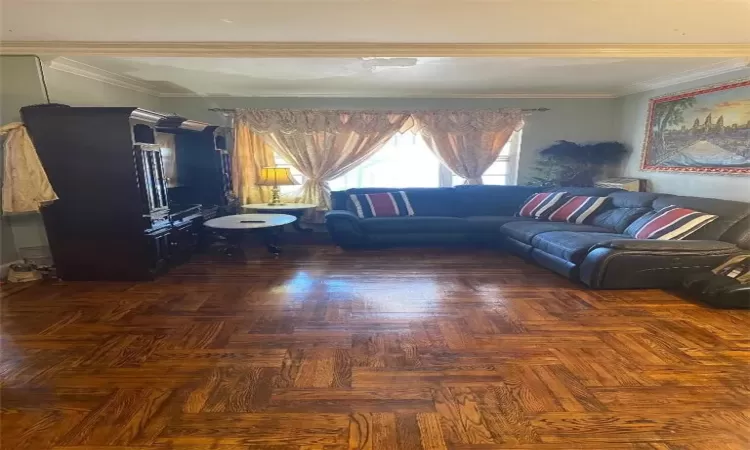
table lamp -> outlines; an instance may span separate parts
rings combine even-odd
[[[261,186],[272,186],[272,197],[271,202],[268,203],[269,206],[278,206],[284,204],[280,201],[279,190],[278,186],[287,185],[296,185],[298,184],[294,179],[289,168],[269,167],[265,167],[261,169],[259,180],[255,184]]]

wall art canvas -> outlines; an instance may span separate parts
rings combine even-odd
[[[650,99],[647,127],[641,163],[641,170],[750,175],[750,80],[743,80]]]

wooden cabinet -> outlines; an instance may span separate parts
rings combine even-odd
[[[170,248],[170,260],[174,263],[180,263],[188,260],[198,247],[199,235],[200,228],[196,225],[195,221],[173,229],[171,233]]]
[[[143,144],[135,145],[135,156],[139,178],[139,184],[141,192],[144,209],[144,213],[151,214],[157,213],[160,211],[168,210],[167,183],[163,167],[160,148],[158,145]]]
[[[67,280],[139,280],[152,278],[172,265],[188,259],[197,245],[197,235],[202,222],[198,197],[189,201],[193,204],[179,206],[195,212],[189,218],[175,211],[156,135],[157,130],[179,130],[185,119],[131,107],[109,108],[70,107],[63,105],[40,105],[21,108],[21,114],[52,185],[60,199],[41,209],[58,276]],[[205,136],[200,131],[182,130],[189,136]],[[213,127],[207,135],[214,151]],[[204,187],[196,185],[193,192],[201,193]],[[214,174],[204,175],[222,178],[217,168]]]
[[[148,273],[152,276],[158,275],[167,271],[170,264],[171,240],[172,228],[167,227],[151,232],[145,233],[145,243],[147,254],[147,267]]]
[[[215,126],[209,126],[199,130],[194,125],[192,130],[177,129],[173,130],[175,142],[177,165],[180,171],[181,186],[170,188],[170,196],[176,201],[183,204],[199,203],[207,207],[211,205],[219,207],[222,214],[236,213],[239,207],[238,201],[232,190],[232,168],[230,151],[226,148],[225,130]]]
[[[226,130],[216,131],[214,141],[214,147],[217,154],[218,166],[218,172],[220,176],[220,184],[224,201],[223,205],[230,209],[235,207],[239,208],[239,201],[234,194],[232,180],[232,168],[231,153],[227,147]]]

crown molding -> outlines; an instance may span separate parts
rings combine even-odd
[[[750,57],[747,58],[736,58],[730,59],[698,68],[685,71],[662,77],[656,78],[641,82],[631,84],[618,91],[617,97],[658,89],[664,88],[683,83],[700,80],[710,77],[750,68]]]
[[[268,93],[248,95],[214,94],[178,93],[163,93],[158,96],[162,98],[398,98],[421,99],[612,99],[618,96],[612,93],[504,93],[482,94],[454,94],[437,92],[420,94],[393,92],[374,93],[370,92],[358,91],[354,92],[320,93]]]
[[[434,98],[517,99],[521,98],[538,99],[601,99],[616,98],[631,94],[653,90],[750,68],[750,56],[733,58],[699,68],[632,84],[614,92],[564,93],[517,93],[468,94],[424,93],[365,92],[311,93],[278,93],[270,92],[247,95],[179,93],[160,92],[156,86],[145,81],[118,74],[65,57],[57,57],[51,60],[47,67],[131,90],[162,98],[219,98],[242,97],[252,98],[267,97],[292,98],[313,98],[317,97],[336,98]]]
[[[158,97],[160,94],[156,87],[147,82],[115,73],[71,59],[64,57],[56,57],[50,61],[47,67],[51,69],[72,74],[134,91],[143,93]]]
[[[527,43],[494,44],[490,43],[385,43],[295,42],[100,42],[68,41],[5,41],[0,44],[0,54],[33,54],[105,56],[259,57],[411,57],[416,56],[431,57],[503,57],[519,56],[528,57],[724,57],[730,58],[750,56],[750,43],[720,44],[613,44],[609,43],[591,44],[563,43],[559,44]]]
[[[47,66],[51,69],[57,70],[127,89],[155,96],[161,98],[308,98],[402,98],[429,99],[433,98],[474,99],[605,99],[618,97],[612,92],[564,93],[526,93],[520,92],[481,94],[459,94],[439,92],[416,93],[410,92],[368,92],[360,91],[325,93],[302,93],[272,92],[256,93],[248,95],[183,93],[160,92],[157,87],[147,82],[115,73],[65,57],[58,57],[51,60]]]

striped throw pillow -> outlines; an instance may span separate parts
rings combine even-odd
[[[603,208],[609,199],[608,197],[578,196],[573,196],[548,216],[548,221],[565,222],[578,224],[582,224],[595,213]]]
[[[685,208],[670,205],[655,212],[642,217],[634,222],[625,231],[624,233],[637,239],[676,240],[683,239],[718,218],[718,216],[705,213]]]
[[[413,216],[414,212],[408,197],[404,191],[363,194],[353,194],[349,195],[352,208],[359,218],[386,217],[409,216]]]
[[[518,216],[523,217],[530,217],[540,219],[546,218],[548,215],[563,203],[567,194],[566,192],[551,192],[549,193],[538,193],[531,196],[520,209]]]

